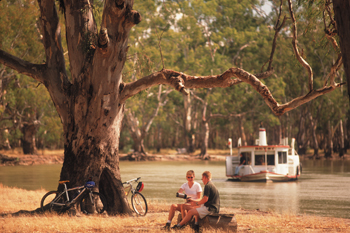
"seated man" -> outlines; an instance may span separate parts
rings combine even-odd
[[[240,171],[241,166],[246,165],[246,161],[245,156],[244,157],[241,153],[240,155],[240,162],[239,166],[237,166],[235,170],[235,174],[233,175],[238,175],[239,169]]]
[[[203,196],[201,200],[197,201],[190,200],[190,202],[195,208],[189,210],[187,214],[183,220],[178,224],[171,228],[174,229],[179,229],[183,228],[184,225],[191,220],[194,215],[195,219],[195,231],[198,232],[199,230],[198,217],[202,219],[203,218],[207,215],[211,213],[219,213],[220,205],[220,200],[219,193],[217,189],[213,183],[211,181],[212,174],[208,171],[204,171],[202,175],[202,180],[205,186],[204,188],[204,192]]]
[[[189,170],[188,172],[187,170],[186,179],[189,181],[182,185],[178,191],[178,193],[182,193],[184,192],[187,196],[186,203],[184,204],[172,204],[169,213],[168,220],[164,228],[167,230],[170,228],[170,225],[176,211],[181,211],[182,217],[183,219],[188,210],[193,208],[196,206],[190,205],[190,200],[195,201],[196,201],[200,200],[202,189],[201,185],[197,182],[194,181],[195,175],[194,171],[193,170]]]

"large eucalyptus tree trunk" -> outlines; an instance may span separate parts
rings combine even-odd
[[[333,0],[334,17],[336,21],[337,25],[336,29],[339,36],[340,46],[343,61],[344,69],[347,79],[347,83],[349,99],[350,101],[350,1],[346,0]]]
[[[123,86],[121,77],[128,49],[128,39],[130,28],[140,22],[140,15],[132,9],[133,1],[106,1],[99,35],[92,14],[92,6],[89,1],[74,1],[66,0],[64,4],[66,24],[67,42],[73,82],[62,90],[63,97],[59,96],[55,103],[62,119],[64,131],[66,136],[64,161],[61,173],[60,179],[69,180],[71,185],[80,185],[91,176],[98,188],[107,198],[109,213],[126,213],[130,211],[126,202],[120,174],[119,165],[118,149],[121,125],[124,114],[124,103],[120,101],[120,92]],[[43,0],[40,7],[48,8],[41,11],[48,18],[54,6]],[[52,96],[58,96],[54,88],[48,87]],[[60,78],[67,78],[65,72],[60,72]],[[51,28],[45,31],[51,33]]]
[[[130,28],[140,22],[141,17],[138,13],[132,10],[133,1],[106,1],[102,20],[101,29],[99,33],[94,19],[91,2],[87,0],[83,1],[67,0],[61,1],[61,7],[63,8],[66,22],[66,35],[70,67],[71,79],[68,79],[61,43],[59,19],[56,11],[55,2],[47,0],[38,0],[41,12],[42,30],[47,62],[43,65],[34,65],[33,72],[39,70],[39,72],[30,75],[46,86],[50,94],[62,121],[65,139],[64,161],[60,176],[60,180],[69,180],[71,186],[82,185],[90,176],[96,183],[96,188],[107,197],[108,205],[108,213],[130,213],[129,209],[125,199],[119,167],[118,149],[121,125],[124,114],[124,101],[120,101],[120,92],[124,86],[122,82],[122,72],[126,58],[128,47],[128,39]]]

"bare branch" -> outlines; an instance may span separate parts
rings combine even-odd
[[[210,89],[207,89],[207,92],[205,98],[203,99],[198,96],[192,91],[191,92],[192,96],[196,99],[200,101],[203,105],[202,116],[202,121],[205,122],[210,119],[210,115],[208,118],[206,117],[207,111],[208,101],[208,97],[210,94],[212,90],[212,88],[208,88]]]
[[[267,86],[262,83],[257,77],[239,68],[230,68],[221,75],[211,76],[193,76],[167,69],[155,73],[131,83],[125,84],[125,85],[120,94],[121,102],[143,90],[144,90],[154,85],[165,84],[173,87],[177,90],[182,92],[184,88],[201,88],[224,87],[228,87],[242,81],[251,85],[264,99],[266,103],[276,115],[281,115],[317,97],[332,91],[341,86],[345,83],[337,84],[333,86],[325,87],[317,90],[313,90],[306,95],[296,98],[285,104],[281,105],[274,99]],[[239,79],[230,79],[234,77]]]
[[[44,82],[44,79],[43,74],[46,68],[46,65],[42,64],[44,65],[33,64],[29,62],[25,61],[6,52],[0,49],[0,63],[1,63],[8,67],[28,76],[29,76],[42,83]]]
[[[277,38],[280,31],[284,25],[286,21],[286,17],[284,17],[282,22],[280,25],[280,21],[282,10],[282,2],[283,4],[282,0],[281,1],[279,11],[279,12],[276,24],[274,28],[275,32],[274,38],[273,40],[271,52],[269,61],[268,70],[271,70],[272,68],[273,57],[274,55],[275,49],[277,45]]]
[[[165,68],[163,56],[161,46],[161,42],[162,36],[164,32],[165,31],[161,32],[161,34],[158,39],[159,39],[158,45],[159,47],[161,57],[163,68],[161,69],[164,69]]]
[[[309,91],[311,92],[313,89],[313,73],[312,69],[308,63],[302,58],[299,52],[297,45],[297,29],[296,22],[292,6],[292,4],[291,0],[288,0],[289,7],[289,11],[291,16],[292,22],[292,28],[293,36],[292,43],[294,52],[300,64],[308,71],[309,79]]]
[[[162,85],[159,85],[158,93],[157,98],[158,101],[157,106],[150,118],[144,126],[143,129],[143,131],[147,133],[149,131],[150,127],[152,124],[154,119],[158,114],[160,107],[164,106],[167,101],[165,99],[170,92],[166,92],[162,97],[164,98],[161,98],[162,89]],[[164,99],[164,102],[162,102],[162,99]]]
[[[337,72],[342,64],[343,64],[342,59],[342,55],[340,54],[339,53],[337,61],[332,65],[330,73],[328,74],[324,82],[324,88],[327,84],[327,81],[330,80],[330,85],[333,86],[335,85],[335,80],[334,82],[336,72]]]
[[[250,42],[246,44],[239,48],[239,49],[235,55],[232,60],[232,64],[234,65],[236,60],[238,57],[240,52],[245,48],[249,46],[253,43],[255,43],[255,41],[250,41]]]
[[[210,118],[212,119],[217,118],[225,118],[236,117],[240,117],[244,114],[236,114],[232,113],[225,115],[227,114],[222,114],[216,113],[218,114],[210,114]]]
[[[327,81],[330,80],[330,85],[334,86],[335,85],[335,81],[334,81],[336,73],[340,68],[341,65],[343,64],[342,59],[342,54],[339,52],[340,50],[338,45],[337,42],[334,37],[335,33],[334,34],[335,29],[334,28],[332,29],[328,28],[326,24],[326,17],[324,11],[323,14],[325,30],[324,29],[327,38],[330,42],[332,44],[333,48],[338,55],[338,59],[337,60],[332,66],[330,72],[327,76],[324,82],[324,86],[328,85],[327,84]],[[332,25],[335,27],[335,22],[333,19],[332,14],[329,8],[329,1],[326,1],[326,9]]]
[[[200,88],[223,87],[228,87],[242,83],[243,81],[238,78],[234,79],[226,78],[223,80],[222,76],[227,74],[231,70],[236,68],[232,68],[225,72],[221,75],[211,76],[191,76],[175,71],[167,69],[157,72],[133,82],[125,84],[122,84],[123,88],[121,88],[121,102],[125,102],[125,100],[133,96],[143,90],[155,85],[163,84],[171,86],[176,90],[186,95],[188,94],[185,89],[184,82],[186,81],[186,88]],[[259,79],[263,79],[268,77],[275,71],[271,70],[260,74],[256,74],[255,77]],[[197,87],[194,83],[200,83],[200,86]],[[188,80],[185,80],[182,78],[188,78]]]

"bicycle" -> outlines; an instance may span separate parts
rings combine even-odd
[[[143,182],[138,181],[142,178],[140,177],[122,183],[124,187],[126,197],[131,193],[132,193],[131,198],[131,202],[133,209],[137,215],[145,216],[148,210],[148,207],[147,202],[145,198],[140,192],[143,190],[144,186]],[[137,188],[134,188],[133,183],[138,183],[136,187]]]
[[[41,210],[43,211],[47,209],[60,213],[64,212],[74,205],[79,203],[79,207],[82,213],[87,214],[96,212],[100,214],[104,212],[107,208],[107,204],[106,199],[102,194],[92,191],[95,186],[95,181],[88,180],[84,185],[68,189],[66,184],[70,181],[59,181],[59,185],[64,185],[64,189],[62,192],[56,191],[50,191],[45,194],[41,200]]]

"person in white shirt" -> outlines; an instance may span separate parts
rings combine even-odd
[[[170,229],[171,222],[174,216],[176,211],[181,211],[182,219],[184,218],[188,210],[198,207],[199,206],[190,205],[189,200],[194,201],[194,202],[201,199],[202,188],[200,184],[199,183],[194,181],[195,175],[194,170],[191,170],[187,171],[186,176],[187,182],[182,185],[178,191],[179,194],[184,193],[187,195],[186,203],[182,204],[172,204],[170,209],[169,214],[168,220],[165,226],[165,229]]]

